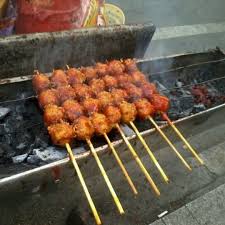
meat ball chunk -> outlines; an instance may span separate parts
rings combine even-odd
[[[131,74],[132,79],[132,83],[137,84],[135,85],[140,86],[144,84],[145,82],[146,84],[146,78],[144,74],[139,71],[136,71]]]
[[[62,70],[54,70],[54,71],[51,77],[50,78],[50,79],[52,86],[56,88],[62,86],[67,86],[68,84],[67,76],[66,75],[64,71]]]
[[[74,86],[74,88],[77,100],[80,101],[82,101],[88,98],[89,98],[93,97],[93,93],[94,94],[90,87],[88,85],[84,84],[78,84]]]
[[[114,125],[120,122],[121,118],[121,113],[119,108],[114,106],[107,106],[104,111],[104,114],[108,119],[110,125]]]
[[[105,115],[103,114],[98,113],[94,113],[91,117],[91,120],[95,130],[95,133],[98,135],[103,135],[104,133],[108,133],[110,131],[111,127],[109,124],[109,123]]]
[[[98,112],[100,107],[100,103],[98,99],[90,98],[86,99],[83,102],[83,106],[85,111],[87,115],[91,115],[96,112]]]
[[[104,109],[106,106],[111,105],[115,102],[114,101],[112,94],[108,92],[104,91],[102,92],[101,92],[97,95],[98,101],[99,99],[100,108],[103,109]]]
[[[137,65],[135,60],[131,59],[127,59],[122,62],[124,63],[126,72],[131,73],[136,72],[134,71],[138,71]]]
[[[64,102],[62,106],[64,110],[66,119],[67,119],[72,122],[74,121],[82,115],[83,115],[83,107],[77,102],[73,100],[68,100]]]
[[[67,100],[70,99],[74,99],[76,96],[74,89],[70,86],[63,86],[61,87],[60,87],[56,89],[58,98],[60,102],[61,103],[62,103]]]
[[[96,78],[97,78],[97,70],[95,68],[91,67],[83,67],[85,68],[81,68],[81,72],[85,74],[86,79],[88,82],[93,79]]]
[[[51,125],[48,127],[48,131],[52,141],[55,145],[65,146],[66,143],[71,143],[73,138],[74,138],[74,132],[72,126],[67,123],[63,122],[64,123],[59,123]]]
[[[101,92],[105,90],[105,84],[103,80],[101,79],[94,79],[90,81],[89,84],[90,87],[94,94],[96,95]]]
[[[124,101],[121,103],[120,103],[119,107],[121,112],[122,118],[121,118],[124,124],[125,123],[129,123],[130,121],[134,121],[136,117],[137,113],[137,111],[135,105],[133,103],[129,103]]]
[[[168,111],[169,107],[169,99],[166,97],[158,94],[154,94],[153,96],[152,94],[151,101],[152,105],[154,106],[155,110],[160,112],[164,112]]]
[[[100,63],[96,63],[95,68],[97,73],[99,77],[102,77],[106,75],[107,73],[108,75],[108,65],[106,64]]]
[[[86,116],[82,116],[80,117],[74,122],[73,127],[75,135],[78,140],[84,140],[89,139],[93,136],[94,132],[94,128],[89,118],[85,117]]]
[[[116,88],[118,84],[117,83],[117,79],[114,77],[109,75],[105,75],[107,76],[103,77],[103,80],[107,89],[111,90],[112,88]]]
[[[55,105],[59,105],[59,101],[57,97],[57,94],[55,89],[48,89],[48,90],[41,92],[39,96],[38,97],[39,104],[41,108],[45,108],[47,105],[51,104]]]
[[[66,73],[67,73],[67,76],[69,84],[72,86],[76,84],[81,84],[85,82],[85,74],[83,73],[79,70],[74,68],[69,68],[71,69],[68,69]]]
[[[130,83],[129,83],[125,85],[124,84],[124,89],[126,90],[128,97],[132,102],[137,100],[138,99],[142,97],[142,90],[134,85]]]
[[[45,108],[43,117],[44,121],[47,126],[61,122],[64,118],[64,113],[63,108],[59,107],[56,105],[47,105]]]
[[[108,65],[108,70],[109,74],[114,75],[118,74],[122,74],[124,72],[125,68],[125,67],[121,61],[117,60],[113,60],[109,62]]]
[[[135,105],[137,110],[137,114],[139,118],[144,120],[145,119],[149,116],[153,115],[155,111],[154,108],[154,106],[146,99],[142,98],[135,102]]]
[[[127,84],[132,82],[132,79],[130,75],[123,73],[125,74],[121,74],[117,76],[116,75],[118,86],[122,88]]]
[[[35,93],[39,93],[49,88],[50,86],[50,81],[48,77],[46,75],[42,74],[37,74],[33,76],[32,82],[34,89],[37,92]]]
[[[127,99],[128,96],[125,90],[121,89],[113,89],[111,93],[113,97],[114,101],[114,104],[118,105],[118,104]]]
[[[141,87],[143,95],[143,97],[148,99],[149,100],[150,100],[153,94],[157,94],[157,89],[154,83],[144,83]]]

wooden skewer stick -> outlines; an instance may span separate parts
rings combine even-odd
[[[97,225],[101,225],[102,224],[97,211],[94,204],[87,187],[82,175],[82,174],[77,163],[70,146],[67,142],[66,147],[66,148],[70,157],[71,160],[76,171],[80,181],[83,189],[86,196],[91,209],[95,219]]]
[[[67,69],[69,70],[70,69],[69,65],[66,65]]]
[[[180,159],[185,166],[186,167],[191,171],[192,170],[190,166],[178,151],[172,143],[167,137],[157,124],[150,115],[148,118],[155,127],[157,130],[161,135],[164,139],[169,145],[176,154]]]
[[[128,147],[134,158],[144,174],[150,184],[157,196],[161,195],[160,194],[160,192],[150,175],[146,169],[138,156],[136,152],[125,135],[123,131],[118,124],[116,124],[116,128],[117,128],[124,141]]]
[[[135,195],[139,194],[138,193],[128,173],[121,160],[119,157],[119,156],[116,151],[108,136],[105,132],[104,135],[104,136],[108,144],[111,149],[113,154],[114,154],[114,156],[116,159],[121,169],[129,184],[131,188]]]
[[[168,123],[173,129],[185,144],[191,152],[199,162],[202,165],[204,165],[204,162],[203,161],[192,147],[188,142],[186,139],[177,128],[174,124],[169,118],[166,113],[162,113],[162,116]]]
[[[170,181],[169,180],[169,179],[161,167],[151,150],[142,136],[133,122],[131,120],[130,124],[133,129],[135,132],[137,136],[145,148],[149,155],[151,159],[155,165],[158,169],[161,175],[165,181],[166,182]]]
[[[106,183],[113,198],[116,205],[118,209],[120,214],[124,214],[124,211],[122,206],[114,190],[110,181],[102,164],[99,158],[91,141],[89,140],[91,139],[86,139],[87,143],[88,144],[95,159],[101,172]]]

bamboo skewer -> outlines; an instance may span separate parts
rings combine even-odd
[[[120,214],[124,214],[124,211],[122,206],[114,190],[110,181],[102,164],[99,158],[91,141],[89,140],[91,139],[86,139],[87,143],[88,144],[93,155],[97,163],[100,170],[107,185],[111,194],[118,209]]]
[[[133,122],[131,120],[130,124],[131,126],[135,132],[137,136],[145,148],[149,155],[151,159],[155,165],[158,169],[161,175],[165,181],[166,182],[170,181],[169,180],[169,179],[158,162],[151,150],[142,136]]]
[[[170,125],[180,138],[185,144],[191,152],[199,162],[202,165],[204,165],[204,162],[203,161],[192,147],[188,142],[186,139],[177,128],[174,124],[169,118],[166,113],[162,113],[163,118],[166,119],[166,120],[168,123]]]
[[[176,154],[180,159],[185,166],[186,167],[191,171],[192,170],[190,166],[178,151],[176,148],[172,143],[167,137],[157,124],[150,115],[148,118],[150,121],[155,127],[160,134],[169,145]]]
[[[153,180],[146,169],[138,156],[136,152],[132,146],[122,130],[118,124],[116,124],[116,128],[117,128],[124,141],[128,147],[134,158],[144,174],[150,184],[157,196],[161,195],[160,194],[160,192]]]
[[[94,204],[87,187],[82,175],[82,174],[77,163],[70,146],[67,142],[66,144],[66,148],[70,157],[71,161],[72,162],[78,176],[83,189],[86,196],[91,209],[95,219],[97,225],[101,225],[102,224],[97,211]]]
[[[128,173],[122,162],[117,153],[108,136],[105,132],[104,135],[104,136],[108,144],[111,149],[113,154],[114,154],[114,156],[120,167],[130,186],[134,194],[137,195],[138,193]]]

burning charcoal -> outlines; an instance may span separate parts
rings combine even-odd
[[[183,82],[182,82],[178,80],[175,82],[175,86],[179,88],[181,88],[183,86]]]
[[[3,135],[5,132],[5,125],[4,124],[0,124],[0,135]]]
[[[28,155],[26,162],[30,164],[39,165],[41,161],[39,157],[36,155],[30,155],[29,157]]]
[[[206,110],[206,108],[204,104],[195,104],[193,108],[193,113],[196,113]]]
[[[168,89],[162,84],[158,81],[154,81],[154,82],[156,86],[159,91],[164,91]]]
[[[188,110],[192,111],[194,103],[194,99],[191,95],[189,96],[183,96],[179,99],[180,105],[181,110],[186,111],[184,110]]]
[[[27,153],[25,154],[24,154],[12,157],[13,164],[14,163],[16,164],[24,162],[28,155]]]
[[[5,116],[7,116],[11,110],[9,108],[1,107],[0,108],[0,120],[5,118]]]
[[[0,151],[5,159],[11,159],[14,155],[15,157],[16,152],[8,145],[4,143],[0,143]]]

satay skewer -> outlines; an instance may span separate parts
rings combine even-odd
[[[131,153],[139,166],[144,174],[146,178],[150,184],[157,196],[161,195],[160,194],[160,192],[150,175],[141,161],[136,152],[125,135],[123,131],[119,125],[120,124],[116,124],[116,127],[122,137],[124,141],[128,147]]]
[[[116,205],[118,209],[120,214],[124,214],[124,211],[119,199],[116,194],[109,179],[103,166],[98,156],[92,143],[90,139],[86,139],[86,141],[90,148],[91,152],[93,155],[101,172],[104,179],[108,187],[111,194]]]
[[[168,138],[165,134],[160,128],[151,116],[148,117],[148,118],[153,125],[154,125],[156,129],[160,134],[163,138],[168,144],[176,154],[178,157],[182,162],[188,170],[190,170],[191,172],[192,168],[190,166],[178,151],[176,148]]]
[[[92,199],[85,182],[81,172],[74,156],[70,146],[67,142],[66,144],[66,148],[70,157],[70,159],[75,169],[81,184],[87,199],[93,214],[97,225],[101,225],[102,223],[99,216],[95,206]]]
[[[138,194],[137,190],[132,181],[127,171],[118,155],[115,149],[108,136],[105,132],[104,134],[103,134],[109,146],[112,151],[113,154],[121,169],[129,184],[134,194],[136,195]]]
[[[151,150],[142,136],[135,125],[131,120],[130,123],[130,124],[133,129],[135,132],[137,136],[145,148],[149,155],[151,159],[159,171],[165,182],[168,182],[169,180],[169,179],[158,162]]]
[[[191,152],[199,162],[202,165],[204,165],[204,162],[203,161],[192,147],[188,142],[186,139],[181,133],[171,120],[169,118],[166,113],[162,112],[162,114],[161,112],[162,116],[168,123],[173,129],[180,138],[185,144]]]

